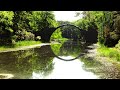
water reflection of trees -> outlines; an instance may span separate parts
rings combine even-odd
[[[15,77],[13,78],[29,78],[31,77],[33,72],[37,73],[41,74],[40,73],[44,76],[46,76],[51,73],[54,67],[53,60],[54,56],[55,57],[54,53],[59,56],[69,56],[67,55],[75,57],[79,55],[82,51],[83,46],[82,45],[78,40],[78,42],[69,40],[64,43],[62,44],[52,44],[51,47],[48,45],[40,47],[27,50],[14,51],[12,52],[0,53],[0,73],[9,73],[14,74]],[[52,51],[51,49],[52,47]]]
[[[53,69],[53,65],[52,61],[54,57],[52,57],[51,52],[50,53],[48,49],[47,51],[47,47],[44,46],[44,47],[32,49],[26,50],[16,51],[14,52],[0,53],[0,73],[6,72],[7,73],[11,73],[15,75],[14,79],[15,78],[30,78],[32,74],[33,70],[35,72],[43,73],[45,75],[49,74],[52,70]]]
[[[56,45],[51,45],[52,51],[58,56],[70,56],[77,57],[79,54],[80,56],[80,54],[83,50],[83,46],[80,41],[68,40],[65,42],[61,45],[62,44]]]

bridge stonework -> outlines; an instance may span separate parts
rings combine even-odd
[[[80,29],[78,30],[83,30],[78,27],[74,25],[70,24],[63,24],[63,25],[56,27],[48,28],[44,28],[41,33],[41,38],[42,42],[50,42],[50,38],[54,31],[58,29],[59,28],[66,26],[75,26],[73,27]]]
[[[52,34],[56,29],[57,28],[52,27],[54,28],[45,28],[41,33],[41,38],[42,42],[50,42],[50,38]]]
[[[88,31],[81,29],[77,26],[70,24],[63,24],[63,25],[56,27],[48,28],[44,28],[44,30],[42,30],[41,34],[41,38],[42,42],[50,42],[50,38],[54,31],[58,29],[59,28],[66,26],[72,26],[78,29],[79,30],[80,30],[81,39],[82,37],[85,41],[86,39],[86,42],[97,42],[97,38],[98,32],[95,30],[88,30]]]

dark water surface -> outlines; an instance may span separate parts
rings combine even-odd
[[[85,61],[81,60],[81,54],[83,53],[84,49],[84,45],[77,41],[71,41],[69,40],[62,44],[57,44],[47,45],[30,49],[26,50],[22,50],[10,52],[6,52],[0,53],[0,74],[9,74],[13,75],[13,79],[95,79],[99,77],[94,74],[94,73],[89,71],[85,69],[86,67],[84,66],[88,65],[89,66],[91,64]]]

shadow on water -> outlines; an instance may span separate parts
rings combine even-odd
[[[81,62],[80,59],[82,57],[78,57],[84,50],[84,45],[83,45],[79,42],[73,41],[69,41],[68,39],[68,41],[61,45],[62,44],[55,44],[38,47],[27,50],[21,50],[17,51],[0,53],[0,74],[11,74],[14,76],[13,79],[39,79],[46,78],[51,79],[60,78],[68,78],[72,79],[76,78],[80,79],[82,78],[86,79],[93,78],[93,79],[98,77],[93,74],[93,73],[86,71],[83,69],[84,63],[85,62]],[[75,57],[75,60],[73,61],[65,62],[70,59],[74,59]],[[61,58],[65,60],[64,61],[60,60]],[[79,58],[76,58],[77,57]]]

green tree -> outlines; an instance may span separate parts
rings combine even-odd
[[[13,23],[14,37],[16,40],[16,41],[23,40],[34,40],[34,35],[30,32],[32,32],[30,25],[30,21],[32,12],[30,11],[13,11],[14,13]]]
[[[12,23],[12,21],[14,13],[11,11],[0,11],[0,45],[7,45],[12,44],[13,28],[12,30],[13,21]]]
[[[98,42],[107,46],[115,46],[120,38],[119,29],[118,30],[119,26],[119,10],[118,12],[112,11],[84,11],[83,13],[84,17],[81,19],[75,22],[75,24],[79,26],[83,29],[91,30],[94,29],[92,30],[97,30],[98,32]]]

